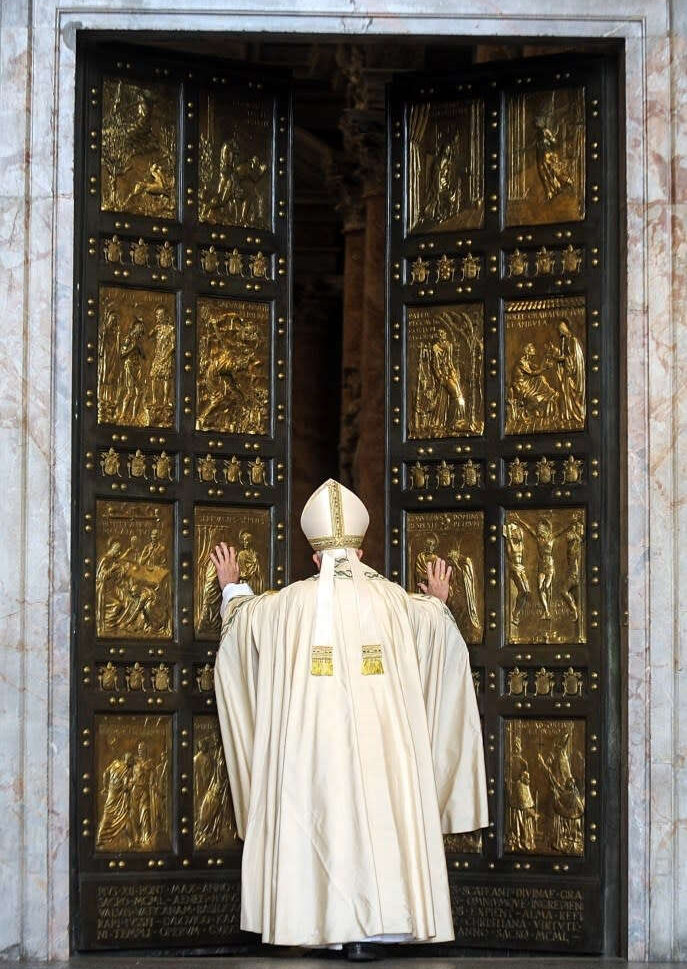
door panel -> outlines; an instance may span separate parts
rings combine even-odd
[[[240,941],[240,853],[215,709],[212,672],[219,631],[219,590],[207,555],[220,539],[238,546],[243,577],[258,591],[283,586],[288,577],[289,453],[289,327],[291,288],[291,111],[289,82],[283,76],[111,45],[79,47],[79,150],[76,168],[77,195],[74,446],[74,631],[73,940],[76,949],[233,945]]]
[[[618,479],[617,132],[614,65],[605,59],[571,57],[482,66],[452,77],[405,76],[391,86],[389,100],[387,371],[388,564],[390,576],[414,591],[428,560],[441,555],[454,567],[449,603],[469,647],[485,740],[491,826],[482,832],[446,836],[456,940],[460,947],[616,953],[617,940],[618,717],[616,703],[619,631],[618,594]]]

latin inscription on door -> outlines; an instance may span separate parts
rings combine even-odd
[[[93,937],[88,939],[90,947],[99,948],[125,947],[132,948],[172,945],[217,945],[238,934],[240,918],[240,883],[224,875],[220,881],[206,877],[202,879],[149,879],[145,881],[119,881],[115,883],[95,882],[84,897],[83,905],[94,927]]]

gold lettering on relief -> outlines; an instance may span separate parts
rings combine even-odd
[[[567,643],[586,642],[585,555],[586,524],[584,508],[559,508],[554,509],[507,511],[503,531],[509,578],[506,587],[507,639],[508,643]]]
[[[409,112],[408,127],[408,232],[452,231],[480,227],[483,223],[484,207],[484,103],[480,100],[422,103],[412,105]]]
[[[176,303],[174,294],[147,290],[101,287],[98,329],[98,420],[100,424],[118,424],[139,427],[170,427],[174,424],[175,404],[176,322]]]
[[[107,638],[168,639],[172,637],[173,627],[172,551],[173,547],[173,511],[171,505],[142,502],[99,500],[96,505],[96,631],[98,636]]]
[[[543,224],[583,220],[585,212],[585,112],[583,87],[543,91],[535,91],[512,95],[509,100],[507,114],[507,192],[506,225]]]
[[[204,92],[200,97],[199,182],[199,218],[201,222],[268,229],[271,224],[272,166],[272,104],[265,100],[252,100],[222,96],[218,99],[211,92]]]
[[[408,512],[406,518],[406,588],[412,592],[421,591],[420,584],[427,580],[427,565],[441,556],[453,569],[447,605],[453,614],[466,642],[473,644],[482,642],[484,627],[484,517],[482,512],[448,512],[414,513]]]
[[[505,429],[507,434],[523,434],[584,429],[586,414],[586,317],[584,296],[512,301],[506,304],[505,331],[506,411]]]
[[[559,854],[580,856],[584,853],[585,725],[584,720],[537,720],[513,719],[506,722],[504,773],[507,805],[504,834],[504,848],[506,852],[544,855]]]
[[[407,379],[406,388],[409,437],[415,439],[433,439],[482,434],[484,426],[483,357],[483,305],[476,303],[457,306],[409,307],[407,319],[408,341]]]
[[[119,715],[95,715],[95,769],[99,784],[96,800],[96,850],[106,852],[140,852],[169,850],[171,846],[171,757],[172,749],[171,716]]]
[[[196,398],[196,429],[237,434],[266,434],[268,430],[269,390],[269,336],[270,314],[269,304],[226,299],[200,298],[198,302],[198,360]]]
[[[101,207],[103,211],[113,211],[153,217],[175,218],[177,210],[177,88],[168,85],[134,83],[123,79],[107,77],[103,82],[103,108],[101,158]]]
[[[229,782],[218,721],[214,715],[199,715],[193,719],[193,735],[194,747],[193,766],[194,846],[198,849],[206,848],[221,849],[230,848],[239,844],[231,797]]]
[[[264,593],[270,574],[270,512],[266,509],[249,509],[221,507],[199,506],[195,508],[194,531],[194,618],[196,635],[203,639],[215,639],[219,636],[221,595],[215,568],[210,559],[210,553],[218,543],[223,542],[236,548],[240,575],[239,581],[248,583],[255,594]]]

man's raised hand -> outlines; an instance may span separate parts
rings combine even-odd
[[[445,560],[438,558],[427,563],[427,582],[418,584],[423,593],[437,597],[445,604],[448,600],[452,568],[446,565]]]
[[[226,585],[238,583],[240,575],[235,548],[229,546],[225,543],[221,541],[210,554],[210,558],[215,567],[220,588],[223,590]]]

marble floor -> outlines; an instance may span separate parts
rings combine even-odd
[[[294,958],[290,956],[270,957],[241,956],[233,957],[151,957],[109,954],[104,954],[74,957],[67,962],[50,963],[50,969],[325,969],[354,964],[335,957],[322,958],[314,955]],[[649,963],[629,962],[619,959],[607,959],[571,956],[562,958],[545,957],[479,958],[464,957],[456,958],[439,957],[431,958],[389,958],[382,961],[383,969],[601,969],[663,969],[670,966],[687,968],[687,963]],[[22,969],[45,969],[45,963],[28,961],[21,964]]]

